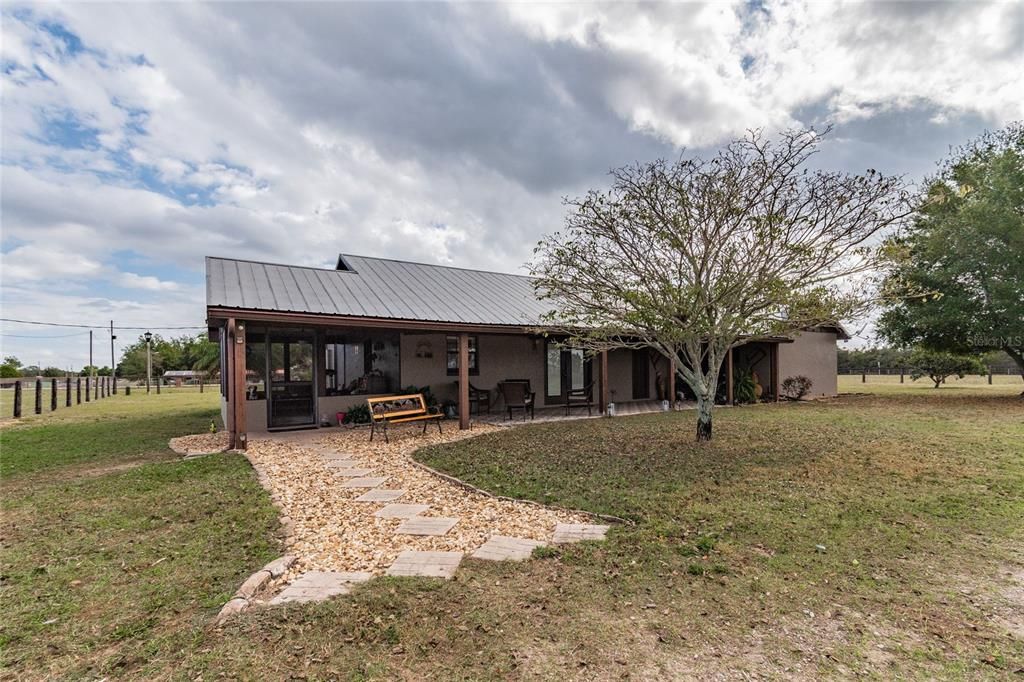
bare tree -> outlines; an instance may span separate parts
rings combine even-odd
[[[570,337],[567,343],[594,351],[616,348],[651,348],[676,362],[677,371],[698,399],[697,440],[709,440],[712,435],[712,411],[721,364],[728,350],[758,336],[781,335],[854,316],[867,299],[861,281],[876,268],[880,255],[875,245],[879,233],[902,222],[911,208],[902,179],[883,176],[873,170],[857,175],[808,169],[808,162],[823,136],[810,130],[787,132],[773,142],[756,131],[728,145],[710,159],[693,158],[633,165],[612,171],[612,188],[565,201],[570,210],[564,230],[544,238],[536,248],[532,267],[539,296],[549,299],[555,308],[546,321]]]

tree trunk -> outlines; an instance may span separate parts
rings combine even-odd
[[[698,403],[697,408],[698,416],[696,436],[697,441],[710,441],[712,438],[712,410],[714,399],[714,395],[708,396],[702,392],[698,396]]]
[[[1017,366],[1022,379],[1024,381],[1024,353],[1016,348],[1004,347],[1004,351],[1012,358]],[[1023,390],[1019,397],[1024,398],[1024,392]]]

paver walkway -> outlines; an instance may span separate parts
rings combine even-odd
[[[387,571],[388,576],[412,576],[433,577],[449,579],[453,577],[463,557],[462,552],[440,552],[407,550],[402,552]]]
[[[536,547],[545,546],[544,542],[529,539],[495,535],[473,553],[472,558],[499,561],[508,560],[519,561],[528,559]]]
[[[292,602],[302,602],[323,600],[336,595],[347,594],[354,583],[367,581],[373,577],[372,573],[364,572],[328,572],[312,571],[304,574],[285,588],[282,592],[272,599],[270,603],[275,605]]]
[[[285,514],[295,523],[290,549],[299,556],[299,563],[284,577],[293,581],[270,602],[274,604],[319,600],[349,592],[353,584],[369,579],[375,574],[452,578],[464,556],[496,561],[528,559],[536,547],[554,543],[604,539],[607,526],[559,521],[584,521],[587,516],[489,497],[463,488],[412,465],[408,453],[426,442],[440,442],[459,437],[448,434],[436,437],[394,438],[391,444],[367,443],[364,432],[333,432],[318,444],[309,436],[294,435],[249,442],[251,458]],[[392,488],[380,487],[391,481]]]
[[[395,533],[407,535],[432,536],[445,535],[459,520],[458,518],[430,517],[415,516],[404,521],[397,529]]]
[[[429,505],[421,504],[389,504],[376,512],[374,516],[381,518],[393,518],[408,519],[423,513],[429,509]]]

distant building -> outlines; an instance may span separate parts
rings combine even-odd
[[[202,371],[188,370],[168,370],[163,373],[163,378],[167,383],[179,387],[187,383],[197,383],[202,380],[206,373]]]

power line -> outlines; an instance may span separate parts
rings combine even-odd
[[[31,335],[11,334],[3,332],[0,332],[0,336],[8,338],[42,339],[58,339],[82,336],[86,335],[89,332],[76,332],[71,334],[59,335]]]
[[[0,318],[0,321],[13,323],[57,327],[63,327],[87,329],[101,329],[106,330],[111,328],[109,326],[50,322],[25,320],[8,318]],[[197,325],[195,326],[114,326],[112,329],[129,331],[134,330],[156,330],[160,331],[171,330],[185,330],[206,329],[206,325]]]

